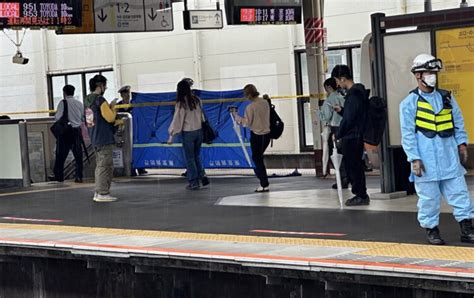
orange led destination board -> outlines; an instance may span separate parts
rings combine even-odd
[[[25,27],[29,28],[33,27],[53,27],[76,26],[81,26],[82,16],[81,17],[82,4],[82,0],[58,0],[28,1],[22,0],[20,1],[0,1],[0,28]]]

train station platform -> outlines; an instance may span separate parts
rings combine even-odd
[[[211,176],[211,186],[197,191],[185,191],[185,178],[174,176],[149,175],[142,177],[115,180],[111,193],[120,199],[113,203],[96,203],[92,201],[93,184],[51,183],[36,185],[27,189],[3,190],[0,194],[0,255],[5,256],[28,256],[83,259],[93,268],[99,257],[121,263],[135,260],[135,271],[146,271],[153,266],[169,266],[199,270],[255,274],[266,277],[267,285],[283,279],[325,279],[327,288],[339,288],[341,284],[376,285],[470,293],[474,293],[474,246],[459,242],[459,228],[446,205],[442,207],[440,230],[448,245],[437,247],[425,244],[425,231],[419,227],[416,218],[416,196],[388,200],[372,200],[369,206],[340,208],[336,191],[330,189],[333,179],[320,179],[310,176],[277,178],[271,179],[271,193],[255,194],[256,178],[244,176]],[[378,193],[378,177],[368,177],[369,193]],[[348,199],[351,194],[345,189],[344,194]]]

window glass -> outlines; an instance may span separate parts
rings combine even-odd
[[[309,85],[307,61],[307,57],[306,53],[302,52],[304,53],[300,53],[300,75],[301,79],[302,93],[304,94],[308,94],[310,93],[309,89]]]
[[[311,118],[312,120],[311,114],[310,103],[308,102],[304,102],[303,105],[304,122],[304,126],[305,130],[304,129],[305,135],[305,146],[313,146],[314,144],[313,138],[312,123]]]
[[[301,100],[299,103],[299,107],[302,119],[299,119],[299,125],[305,129],[301,129],[300,136],[304,141],[303,146],[307,149],[313,146],[313,137],[311,115],[313,113],[310,108],[310,103],[305,100]],[[325,55],[327,63],[327,69],[326,78],[330,77],[332,69],[339,64],[348,64],[348,49],[326,50]],[[304,52],[298,54],[299,63],[300,69],[296,70],[301,74],[298,76],[300,80],[299,84],[301,90],[297,90],[302,94],[310,94],[309,85],[307,56]],[[354,73],[354,82],[360,82],[360,62],[361,52],[360,48],[352,48],[350,52],[352,60],[352,65],[349,65]]]
[[[358,83],[360,82],[361,74],[361,49],[359,48],[353,48],[352,51],[352,67],[354,79],[354,82]]]
[[[63,93],[62,88],[66,85],[65,76],[56,76],[52,77],[52,87],[53,105],[53,109],[57,109],[58,104],[63,98]]]
[[[82,79],[82,75],[80,74],[76,74],[74,75],[68,75],[67,78],[67,84],[71,85],[75,87],[75,98],[82,102],[84,98],[83,91]]]
[[[92,71],[93,72],[87,72],[76,74],[67,74],[56,76],[50,76],[52,92],[52,96],[54,108],[56,108],[59,102],[63,98],[62,89],[66,84],[74,85],[75,89],[75,97],[79,100],[83,102],[86,96],[90,93],[89,84],[89,80],[96,75],[101,74],[106,77],[108,82],[107,86],[108,88],[104,96],[109,102],[118,97],[117,91],[117,87],[115,85],[115,76],[113,71],[96,72]]]
[[[326,78],[329,78],[334,67],[339,64],[347,64],[347,53],[346,49],[341,49],[339,50],[330,50],[325,52],[325,53],[327,60],[327,69]]]
[[[117,89],[115,85],[115,78],[114,73],[113,71],[109,71],[107,72],[102,72],[102,75],[107,78],[107,89],[104,95],[105,99],[110,102],[114,99],[118,97]]]
[[[85,76],[85,82],[86,86],[87,94],[91,93],[89,86],[89,82],[92,77],[94,77],[94,76],[99,74],[99,72],[94,72],[90,73],[86,73]]]
[[[306,99],[301,99],[303,107],[303,114],[304,136],[304,146],[308,147],[313,145],[313,141],[311,117],[310,104]],[[303,52],[299,54],[300,62],[300,69],[299,69],[301,81],[301,91],[304,96],[310,94],[309,83],[308,71],[307,60],[307,54]]]

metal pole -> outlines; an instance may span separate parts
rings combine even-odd
[[[425,0],[424,3],[424,11],[427,12],[431,12],[432,10],[432,5],[431,0]]]
[[[133,116],[129,113],[119,113],[118,115],[119,119],[123,120],[123,127],[119,128],[122,129],[118,132],[119,136],[118,140],[121,140],[117,144],[117,148],[121,150],[122,153],[123,169],[119,168],[115,170],[116,175],[123,176],[130,176],[132,172],[133,164],[132,166],[133,158]]]
[[[318,100],[324,98],[324,91],[323,84],[325,79],[324,58],[324,48],[323,39],[321,38],[317,40],[310,38],[306,38],[306,50],[308,70],[309,88],[311,94],[310,103],[311,119],[315,117],[319,110]],[[323,24],[323,14],[324,0],[303,0],[303,4],[304,22],[306,37],[314,36],[316,34],[308,34],[309,31],[313,31],[317,34],[321,33],[324,27]],[[316,155],[317,161],[321,160],[320,155],[322,147],[321,140],[321,123],[312,121],[313,125],[313,142]]]
[[[19,32],[19,30],[16,30],[16,42],[15,44],[17,48],[17,53],[21,53],[20,47],[21,45],[20,37]]]
[[[385,79],[385,67],[384,44],[383,35],[382,37],[383,30],[381,27],[381,18],[385,17],[385,14],[379,13],[371,15],[372,27],[372,45],[374,52],[375,59],[374,64],[374,72],[372,76],[374,90],[374,94],[383,98],[387,98]],[[389,147],[388,123],[387,122],[386,132],[382,141],[380,153],[381,169],[381,187],[382,193],[390,193],[396,191],[394,172],[394,168],[393,151]]]
[[[126,113],[128,114],[123,118],[124,120],[124,137],[123,156],[125,176],[130,176],[132,171],[133,153],[133,119],[131,115],[131,114]]]
[[[460,8],[467,8],[468,6],[467,0],[462,0],[460,4]]]
[[[19,137],[20,141],[22,165],[23,187],[27,187],[31,186],[31,179],[30,170],[29,157],[28,138],[27,125],[25,120],[22,121],[18,123],[19,129]]]

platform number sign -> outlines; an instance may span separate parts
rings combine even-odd
[[[59,0],[23,1],[5,1],[0,2],[0,28],[10,28],[14,27],[33,28],[59,28],[67,26],[81,26],[82,17],[81,13],[82,5],[82,0]]]
[[[114,32],[133,32],[156,31],[168,31],[173,30],[173,24],[171,0],[124,0],[120,1],[106,0],[94,0],[95,32],[99,33]]]

